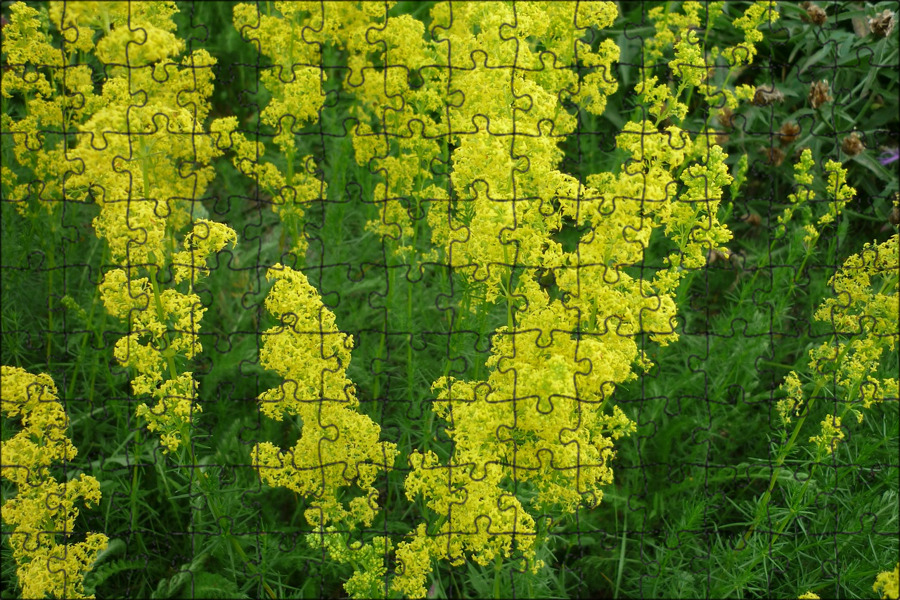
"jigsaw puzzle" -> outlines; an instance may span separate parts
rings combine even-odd
[[[894,2],[2,2],[2,597],[304,598],[899,597],[898,423],[898,221],[898,4]]]

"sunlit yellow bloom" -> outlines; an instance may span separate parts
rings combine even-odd
[[[287,487],[311,500],[305,517],[312,525],[323,526],[337,522],[353,528],[361,524],[369,526],[376,513],[374,481],[378,473],[392,468],[397,452],[395,443],[379,442],[380,427],[367,416],[360,413],[354,387],[344,372],[350,362],[351,337],[338,330],[333,313],[324,306],[316,289],[310,285],[302,272],[277,264],[267,272],[267,278],[276,280],[266,299],[267,310],[280,319],[280,324],[265,331],[260,357],[263,366],[278,373],[285,381],[259,396],[261,413],[280,421],[286,416],[299,417],[300,438],[292,449],[283,450],[268,442],[258,443],[252,451],[252,460],[262,480],[273,486]],[[365,494],[353,499],[346,508],[339,498],[341,489],[353,486]]]
[[[17,577],[24,598],[84,598],[83,577],[90,569],[97,555],[107,546],[108,538],[104,534],[88,533],[84,542],[72,543],[67,538],[74,530],[79,511],[75,503],[82,498],[88,507],[100,501],[100,483],[94,478],[83,474],[60,484],[49,472],[54,463],[71,461],[77,452],[66,433],[69,424],[52,379],[46,374],[33,375],[17,367],[3,366],[0,372],[0,409],[4,417],[20,418],[24,429],[0,445],[2,477],[16,484],[17,494],[2,505],[2,519],[14,529],[3,537],[7,537],[17,564]],[[63,543],[58,543],[58,536],[64,536]]]
[[[893,571],[887,571],[879,573],[873,586],[873,590],[883,599],[897,600],[900,596],[900,585],[897,584],[900,579],[900,562]]]

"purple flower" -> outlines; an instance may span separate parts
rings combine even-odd
[[[885,165],[889,164],[899,159],[900,159],[900,149],[893,149],[883,153],[879,160],[880,164]]]

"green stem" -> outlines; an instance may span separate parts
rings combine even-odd
[[[735,551],[742,551],[746,546],[750,537],[759,525],[770,500],[777,480],[781,472],[781,468],[786,458],[795,444],[802,426],[812,410],[817,395],[824,385],[824,378],[818,378],[814,390],[810,396],[804,413],[797,421],[787,442],[779,451],[776,457],[775,464],[767,489],[757,506],[756,514],[753,523],[743,537]]]
[[[47,276],[48,280],[47,308],[48,310],[48,325],[46,345],[46,361],[48,372],[51,368],[52,343],[53,339],[53,289],[54,279],[53,275],[56,265],[54,248],[56,236],[55,237],[56,228],[54,220],[54,206],[52,202],[49,205],[50,216],[48,220],[50,224],[50,229],[51,235],[49,236],[47,252],[48,264]]]
[[[139,469],[138,469],[142,453],[141,431],[138,428],[135,438],[135,450],[132,478],[132,484],[130,492],[131,522],[131,528],[132,532],[136,531],[137,525],[137,517],[139,513],[137,505],[138,500],[137,496],[140,485]]]
[[[94,316],[96,307],[99,303],[97,297],[99,293],[99,288],[93,285],[93,293],[87,318],[85,325],[89,331],[93,333],[98,347],[102,347],[102,340],[98,330],[93,327]],[[82,338],[81,345],[78,355],[80,357],[89,355],[92,359],[92,370],[91,395],[93,391],[93,378],[96,373],[96,353],[86,353],[86,348],[90,333],[86,333]],[[75,383],[77,378],[73,376],[70,381],[69,387],[67,391],[67,398],[73,397]],[[87,262],[90,263],[94,250],[87,256]],[[106,254],[104,250],[104,260]],[[93,404],[92,397],[91,404]]]
[[[759,361],[758,365],[759,364],[764,366],[768,366],[786,369],[793,369],[795,366],[786,364],[768,361]]]
[[[52,337],[53,325],[53,305],[52,301],[53,295],[53,271],[55,267],[52,252],[48,255],[48,292],[47,299],[48,321],[48,326],[46,344],[46,359],[47,369],[51,370]]]
[[[98,348],[103,346],[102,334],[100,332],[104,331],[107,318],[107,313],[104,311],[101,317],[99,325],[94,331],[96,343]],[[91,380],[89,386],[89,400],[92,406],[94,402],[94,393],[97,374],[97,361],[95,360],[92,366]],[[109,368],[102,369],[109,389],[114,389],[116,387]]]
[[[373,388],[373,399],[379,399],[381,392],[381,381],[383,374],[384,366],[384,358],[386,350],[386,343],[388,323],[387,322],[391,298],[391,294],[394,284],[394,272],[386,265],[388,272],[388,287],[385,299],[385,316],[382,329],[380,336],[378,350],[376,357],[378,361],[378,371],[374,377]]]
[[[791,282],[792,283],[792,287],[797,284],[801,277],[809,258],[812,254],[819,239],[818,233],[812,240],[806,250],[805,255]]]
[[[813,405],[817,395],[826,382],[825,375],[817,377],[815,389],[810,396],[806,409],[796,424],[788,441],[777,455],[774,469],[767,489],[758,505],[754,521],[743,537],[736,551],[742,551],[746,546],[750,537],[760,523],[770,500],[777,479],[784,461],[792,448],[807,417],[811,414]],[[867,374],[863,373],[855,379],[850,389],[849,396],[845,403],[841,418],[845,415],[856,396],[859,384]],[[849,346],[845,344],[832,363],[840,365]],[[772,543],[776,540],[787,523],[785,521],[773,536]],[[818,462],[818,457],[803,489],[804,493],[812,477],[812,472]],[[745,568],[745,572],[752,568],[758,562],[756,558]],[[832,335],[828,345],[834,342],[836,336]],[[787,519],[796,514],[792,506],[792,512]]]
[[[704,29],[704,34],[702,46],[702,50],[704,53],[704,66],[709,67],[706,63],[706,57],[705,52],[708,45],[708,39],[710,31],[710,23],[707,17],[706,27]],[[688,91],[685,104],[690,108],[690,103],[692,99],[693,92],[695,88],[692,86]],[[730,75],[730,69],[729,71],[729,77]],[[708,18],[708,12],[707,15]],[[727,82],[727,76],[726,79]]]
[[[486,314],[485,310],[479,311],[477,326],[477,332],[478,332],[476,340],[479,339],[484,330],[484,325]],[[475,364],[475,381],[481,381],[481,372],[484,366],[484,361],[481,357],[477,357]],[[476,352],[477,350],[477,340],[476,342]]]
[[[286,205],[282,207],[282,221],[284,228],[282,232],[280,253],[283,254],[285,250],[285,244],[286,238],[290,238],[295,248],[299,240],[299,225],[297,222],[298,216],[295,211],[297,207],[296,203],[290,207]],[[294,150],[289,150],[286,154],[287,165],[286,166],[286,182],[288,187],[294,194],[293,199],[296,200],[296,191],[293,187],[294,169]]]
[[[413,329],[412,324],[412,292],[413,284],[407,279],[406,326],[409,332],[409,337],[407,349],[407,381],[408,397],[411,407],[414,400],[413,385],[414,380],[413,359],[412,344],[413,338],[412,333]],[[413,252],[417,251],[418,232],[419,220],[417,219],[413,229],[413,235],[412,244]],[[418,197],[416,194],[416,210],[415,215],[418,217],[420,207]]]
[[[157,313],[157,317],[161,323],[165,324],[166,320],[165,315],[165,311],[161,301],[161,296],[157,279],[158,268],[155,264],[149,267],[150,273],[150,280],[153,292],[154,298],[155,309]],[[167,327],[164,335],[166,347],[162,353],[166,358],[170,375],[170,379],[177,379],[178,375],[174,359],[171,342]]]
[[[494,600],[502,598],[501,593],[502,554],[498,552],[495,560],[494,571],[493,596]]]
[[[190,441],[186,444],[190,457],[190,464],[198,469],[198,475],[196,479],[191,476],[191,482],[196,482],[207,505],[215,520],[217,526],[221,526],[221,512],[213,500],[214,496],[213,491],[210,487],[209,479],[197,462],[192,443]],[[262,580],[262,576],[251,562],[238,541],[232,534],[230,528],[225,528],[223,533],[228,540],[231,546],[244,562],[248,569],[255,574],[259,574],[263,587],[270,598],[274,599],[276,596],[274,592],[266,582]],[[183,438],[190,439],[183,435],[182,435]]]
[[[671,111],[673,104],[678,101],[678,100],[685,88],[685,83],[681,81],[675,93],[672,97],[670,101],[667,102],[665,108],[654,122],[654,127],[658,128],[660,123],[666,119]]]
[[[813,479],[816,469],[823,457],[823,451],[820,447],[810,469],[809,475],[797,495],[792,497],[790,509],[788,513],[781,521],[775,529],[769,545],[771,549],[789,524],[804,507],[803,500],[806,496],[809,486]],[[866,377],[868,373],[863,373],[855,379],[850,388],[849,396],[838,419],[843,419],[855,399],[860,382]],[[788,445],[792,445],[806,416],[810,414],[811,403],[817,393],[824,385],[824,378],[820,378],[817,382],[816,389],[810,399],[810,403],[805,413],[796,426]],[[753,557],[744,569],[744,573],[749,572],[765,555],[760,553]],[[750,535],[761,519],[761,510],[758,510],[754,524],[741,541],[746,545]],[[776,472],[770,482],[764,501],[766,505],[773,489]],[[834,362],[837,366],[843,358],[847,346],[844,347]],[[761,504],[763,511],[766,506]]]
[[[412,343],[413,339],[412,328],[412,284],[407,281],[406,323],[409,330],[409,336],[407,348],[407,378],[408,398],[411,406],[414,400],[413,385],[414,377]]]
[[[842,422],[857,395],[857,391],[862,380],[867,374],[863,373],[854,380],[850,388],[847,401],[843,404],[843,408],[838,418]],[[791,512],[785,517],[777,529],[772,539],[773,545],[788,523],[799,511],[802,506],[794,507],[792,502]],[[805,482],[798,497],[801,501],[805,496],[805,492],[813,478],[814,471],[823,457],[819,449],[815,462],[812,465],[809,476]],[[843,356],[843,350],[840,355]]]
[[[861,213],[846,208],[842,208],[842,212],[852,217],[873,222],[882,223],[884,222],[884,217],[868,215]]]
[[[190,481],[196,481],[207,505],[214,517],[217,526],[220,525],[220,517],[221,513],[213,501],[209,483],[205,473],[201,469],[196,480],[191,476]],[[158,269],[155,265],[150,267],[151,275],[150,279],[154,295],[154,300],[158,318],[163,322],[165,313],[161,301],[157,276]],[[231,534],[230,530],[226,530],[225,535],[234,549],[251,570],[255,570],[238,542]],[[165,352],[171,379],[176,379],[178,375],[175,365],[174,358],[169,340],[168,333],[166,333],[167,352]],[[184,430],[181,437],[188,441],[186,445],[190,455],[190,464],[199,468],[190,437]],[[263,581],[262,585],[271,599],[277,597],[267,583]],[[134,492],[137,488],[137,469],[135,469],[134,482],[132,493],[134,503]],[[133,520],[136,512],[133,504]],[[185,427],[190,425],[185,423]]]
[[[449,328],[448,353],[447,359],[444,364],[443,375],[446,379],[449,375],[450,365],[456,354],[458,346],[456,332],[464,329],[461,325],[464,315],[467,316],[470,309],[471,293],[471,285],[466,284],[463,293],[463,297],[461,305],[462,310],[456,311],[451,311]],[[452,272],[450,276],[452,281]]]

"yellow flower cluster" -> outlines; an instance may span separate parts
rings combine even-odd
[[[301,272],[276,263],[267,273],[267,278],[276,280],[266,299],[267,310],[279,319],[279,324],[265,331],[260,357],[261,365],[278,373],[285,381],[259,396],[261,413],[279,421],[288,416],[299,420],[300,438],[292,449],[283,450],[268,442],[257,443],[252,452],[252,464],[266,484],[288,488],[307,498],[310,503],[305,515],[308,522],[320,531],[315,535],[332,543],[334,530],[326,530],[327,525],[342,524],[351,530],[370,526],[377,513],[378,491],[373,487],[378,473],[392,468],[397,455],[396,444],[379,441],[380,427],[367,416],[360,413],[354,387],[346,375],[353,339],[337,329],[334,314],[324,306],[318,293]],[[372,563],[378,554],[372,546],[385,543],[376,540],[364,546],[354,546],[353,561],[358,572],[345,589],[350,593],[361,593],[375,583],[360,565]],[[331,555],[339,556],[337,547],[327,546]],[[343,500],[351,493],[357,494],[345,504]]]
[[[873,589],[884,600],[897,600],[900,596],[900,562],[893,571],[886,571],[878,574]]]
[[[373,200],[380,209],[380,219],[369,223],[369,229],[397,242],[392,249],[410,259],[417,240],[425,239],[425,220],[431,229],[431,240],[447,257],[451,266],[474,282],[485,284],[488,303],[498,298],[500,282],[512,262],[539,265],[542,246],[554,221],[540,214],[551,197],[577,192],[577,181],[555,169],[562,157],[557,137],[574,131],[577,119],[560,108],[560,99],[571,100],[599,115],[618,84],[610,75],[611,63],[618,58],[618,47],[607,39],[595,50],[581,39],[591,27],[608,27],[617,13],[613,3],[536,2],[513,6],[509,3],[441,2],[431,10],[432,40],[424,39],[424,25],[409,16],[392,17],[365,4],[345,3],[334,5],[346,30],[338,42],[350,54],[349,65],[365,64],[365,57],[375,52],[375,67],[355,69],[345,80],[345,89],[357,97],[358,127],[351,131],[357,162],[384,179],[375,188]],[[552,51],[559,66],[545,69],[544,62]],[[565,68],[577,59],[583,69]],[[437,259],[433,251],[423,258]],[[538,39],[546,51],[537,50]]]
[[[229,244],[235,245],[237,241],[236,232],[228,226],[205,219],[194,219],[192,230],[186,234],[183,243],[185,250],[173,254],[174,278],[175,284],[185,280],[193,282],[200,277],[209,275],[209,257],[221,251]]]
[[[175,37],[175,2],[50,2],[50,22],[61,33],[62,47],[57,49],[41,23],[38,12],[21,2],[11,6],[11,21],[4,29],[3,49],[12,68],[3,70],[3,95],[22,94],[26,113],[19,119],[3,114],[3,130],[13,135],[15,160],[43,185],[39,197],[50,211],[60,201],[82,201],[92,197],[102,208],[94,223],[96,233],[108,241],[113,261],[143,264],[161,260],[172,233],[189,225],[192,208],[189,201],[201,193],[215,173],[207,163],[221,152],[201,126],[208,113],[215,61],[205,50],[197,50],[177,63],[171,58],[184,50],[184,42]],[[29,184],[17,184],[11,170],[4,169],[3,178],[23,214],[28,210]],[[89,55],[105,69],[102,90],[93,83],[94,70]]]
[[[634,377],[633,364],[648,365],[635,339],[644,333],[663,345],[675,339],[673,294],[684,272],[704,266],[708,250],[722,248],[732,235],[716,218],[724,187],[731,183],[722,149],[709,143],[709,131],[695,139],[673,124],[662,131],[651,121],[627,122],[616,143],[631,156],[620,173],[589,175],[586,186],[558,169],[562,158],[559,139],[575,131],[576,121],[559,102],[567,98],[598,114],[618,85],[610,74],[619,49],[608,39],[591,52],[578,40],[591,27],[609,27],[617,13],[613,3],[517,5],[466,2],[435,5],[431,14],[434,36],[424,47],[417,42],[402,50],[385,40],[384,67],[355,86],[364,106],[374,106],[371,131],[360,128],[354,141],[359,161],[394,177],[376,192],[382,219],[373,229],[404,244],[415,241],[424,203],[433,244],[442,250],[448,267],[483,289],[485,302],[506,298],[509,324],[495,333],[486,381],[466,381],[445,377],[435,382],[435,414],[450,423],[447,434],[454,443],[454,454],[443,464],[434,453],[412,453],[406,491],[410,500],[422,495],[432,516],[396,547],[400,566],[391,587],[409,596],[420,597],[433,560],[488,562],[517,555],[529,569],[539,566],[534,558],[535,526],[529,509],[552,507],[569,513],[582,503],[596,506],[612,476],[613,441],[633,430],[633,423],[608,401],[616,385]],[[632,276],[626,269],[640,263],[656,228],[675,245],[667,265],[650,280]],[[421,32],[413,23],[372,11],[368,29],[388,41],[394,31]],[[393,64],[411,71],[427,60],[438,61],[439,69],[422,69],[416,87],[400,78],[396,87],[386,87]],[[568,220],[587,230],[574,250],[566,251],[554,237]],[[450,197],[435,196],[436,161],[449,163]],[[537,282],[538,272],[551,272],[562,297],[552,299]],[[672,98],[667,87],[657,85],[660,121]],[[547,55],[537,51],[536,40],[554,53],[558,69],[544,69]],[[433,139],[444,136],[449,143],[446,159],[434,150]],[[510,486],[533,490],[533,497],[525,504]],[[593,72],[561,67],[575,63],[575,52]],[[391,96],[413,99],[394,107]]]
[[[100,286],[101,297],[108,314],[129,323],[129,334],[116,341],[114,356],[120,364],[133,370],[132,389],[136,396],[151,395],[157,401],[153,409],[142,403],[137,410],[137,416],[147,418],[149,431],[159,431],[166,452],[177,450],[185,434],[184,427],[192,422],[193,413],[202,410],[196,402],[196,385],[190,372],[179,373],[175,365],[176,355],[191,360],[203,349],[199,339],[199,324],[206,309],[196,293],[183,293],[173,289],[160,290],[156,281],[157,271],[151,268],[150,278],[129,278],[124,269],[113,269],[106,274]],[[175,283],[190,277],[191,286],[199,274],[208,272],[207,261],[210,255],[223,249],[227,244],[236,242],[236,234],[227,226],[199,218],[184,240],[184,251],[175,254]],[[163,374],[168,365],[169,379]]]
[[[430,572],[430,559],[443,559],[459,566],[468,556],[483,566],[500,557],[511,558],[517,550],[524,568],[536,570],[542,565],[534,556],[537,533],[529,508],[570,513],[583,503],[596,507],[602,497],[602,487],[612,482],[613,441],[633,431],[635,425],[615,406],[610,414],[603,412],[616,384],[633,377],[630,366],[638,354],[632,339],[610,332],[573,336],[578,327],[578,313],[553,300],[533,281],[523,278],[520,288],[527,306],[518,311],[514,331],[503,327],[495,333],[487,381],[465,381],[443,377],[433,384],[437,395],[434,412],[450,424],[447,433],[455,447],[449,463],[441,464],[434,452],[411,454],[410,463],[412,470],[405,483],[407,497],[412,500],[421,495],[432,512],[439,517],[438,528],[430,531],[421,526],[410,539],[398,545],[398,557],[405,556],[393,587],[414,598],[424,595],[424,580]],[[525,505],[509,486],[515,490],[534,489],[534,498]]]
[[[214,59],[204,50],[198,50],[181,62],[179,70],[174,63],[158,64],[153,68],[168,74],[168,81],[159,82],[149,67],[108,79],[103,86],[103,106],[81,128],[78,146],[68,153],[84,167],[68,179],[72,189],[84,195],[90,194],[102,207],[93,224],[97,235],[108,241],[112,260],[135,266],[149,264],[163,268],[164,258],[175,251],[176,234],[190,225],[193,208],[190,201],[199,197],[215,174],[208,163],[221,152],[201,126],[208,110],[206,100],[212,91]],[[146,95],[146,102],[136,107],[130,91],[136,88]],[[182,91],[197,98],[186,108],[181,105],[185,97]]]
[[[21,172],[28,173],[27,183],[18,183],[19,177],[5,165],[2,170],[3,185],[9,190],[8,200],[15,202],[19,214],[36,216],[42,212],[52,212],[62,199],[75,199],[66,179],[78,169],[78,164],[68,152],[76,139],[75,128],[97,110],[103,101],[94,93],[91,68],[83,64],[72,64],[77,53],[92,44],[90,35],[80,35],[71,43],[66,36],[62,48],[57,48],[40,20],[38,10],[20,1],[10,5],[10,22],[3,27],[2,52],[6,57],[0,79],[0,93],[5,99],[20,95],[25,101],[25,113],[19,119],[4,111],[0,118],[0,127],[5,135],[10,135],[13,142],[13,154]],[[33,187],[32,181],[42,182],[39,191]]]
[[[702,24],[701,12],[705,5],[695,1],[688,1],[681,3],[682,14],[674,10],[667,10],[668,7],[653,7],[647,13],[647,18],[654,24],[655,34],[643,40],[641,45],[645,64],[654,64],[663,59],[666,49],[676,45],[680,39],[690,31],[700,29]],[[706,12],[706,20],[710,25],[722,14],[724,2],[705,2]]]
[[[258,186],[273,196],[273,209],[280,217],[294,239],[290,250],[301,260],[305,257],[307,242],[302,227],[306,205],[313,201],[325,198],[326,186],[311,155],[297,157],[296,136],[302,128],[317,121],[325,100],[324,85],[327,75],[322,63],[323,24],[329,22],[323,15],[323,5],[315,2],[273,2],[277,14],[262,14],[259,6],[241,3],[233,6],[233,23],[244,39],[253,43],[271,65],[260,73],[260,82],[271,95],[270,101],[260,112],[260,121],[272,131],[272,140],[284,157],[284,165],[280,166],[265,157],[266,147],[257,134],[256,141],[248,140],[246,135],[237,129],[237,119],[228,116],[213,123],[212,130],[220,134],[221,147],[231,149],[233,163],[245,175],[255,180]]]
[[[348,533],[336,531],[336,527],[330,526],[306,536],[307,542],[312,548],[319,547],[324,548],[329,558],[340,564],[351,564],[354,568],[354,573],[344,584],[344,588],[351,598],[363,599],[387,597],[387,571],[385,564],[393,546],[389,537],[375,536],[370,543],[364,544],[358,541],[350,541]]]
[[[836,295],[825,300],[814,315],[817,320],[831,323],[835,336],[850,337],[836,345],[826,343],[810,350],[810,370],[819,377],[824,377],[848,391],[850,400],[858,399],[866,410],[886,397],[898,397],[898,381],[894,379],[877,379],[871,375],[878,365],[885,348],[895,349],[898,339],[897,324],[900,320],[898,305],[898,248],[900,240],[896,234],[880,245],[867,244],[859,254],[851,256],[829,282]],[[862,415],[857,412],[857,419],[862,420]]]
[[[17,163],[31,172],[34,180],[42,182],[41,199],[48,202],[95,200],[102,209],[93,222],[96,233],[108,241],[112,260],[133,266],[151,264],[163,269],[162,259],[174,248],[175,234],[191,223],[192,201],[201,194],[214,174],[208,161],[222,153],[201,125],[208,115],[215,60],[204,50],[197,50],[177,63],[171,58],[184,50],[184,42],[174,37],[175,2],[50,2],[50,21],[61,34],[63,48],[57,49],[41,23],[38,11],[22,3],[12,4],[10,23],[4,27],[3,48],[11,68],[3,70],[3,96],[23,95],[26,115],[17,120],[4,113],[3,130],[12,134]],[[29,198],[28,184],[14,186],[11,169],[3,169],[4,184],[15,188],[13,199]],[[92,55],[103,68],[104,80],[99,91],[93,82],[94,69],[84,55]],[[62,136],[48,136],[49,131],[60,131]]]
[[[520,567],[535,571],[543,565],[534,559],[535,521],[514,494],[503,490],[501,486],[507,475],[505,466],[481,457],[473,464],[454,459],[451,464],[443,465],[431,451],[425,454],[415,452],[409,457],[412,470],[405,483],[407,497],[412,501],[420,494],[426,498],[427,507],[440,517],[435,531],[427,531],[425,524],[420,524],[410,539],[399,544],[397,551],[398,569],[391,588],[412,598],[425,597],[425,580],[431,574],[431,560],[447,560],[454,566],[463,566],[468,555],[481,566],[490,565],[499,555],[509,560],[517,550],[524,558]]]
[[[109,313],[129,323],[128,334],[117,342],[114,354],[119,363],[134,370],[133,388],[135,395],[151,395],[158,401],[152,409],[142,403],[137,412],[148,419],[150,431],[160,430],[164,447],[170,452],[180,445],[195,404],[196,391],[191,373],[178,373],[174,357],[193,358],[201,349],[197,336],[204,308],[192,287],[197,278],[209,272],[207,257],[236,241],[236,233],[226,226],[191,216],[202,209],[194,206],[215,173],[209,162],[221,153],[216,136],[203,131],[213,87],[215,60],[203,49],[174,62],[186,45],[175,34],[175,2],[50,2],[49,21],[61,34],[62,49],[55,49],[50,35],[44,31],[37,11],[19,2],[11,7],[11,22],[4,30],[3,49],[15,67],[3,73],[3,94],[19,93],[24,96],[25,116],[17,121],[4,114],[3,127],[14,133],[15,155],[20,166],[29,167],[35,179],[45,182],[41,198],[52,202],[93,199],[101,206],[93,223],[96,234],[107,242],[111,259],[120,265],[104,275],[100,295]],[[160,273],[171,267],[175,284],[189,280],[189,293],[160,288]],[[42,143],[40,130],[63,130],[62,144]],[[92,64],[103,68],[102,89],[94,89]],[[181,251],[177,250],[178,235],[190,226]],[[36,69],[37,77],[25,74]],[[81,101],[69,106],[77,95]],[[168,380],[162,375],[167,364]]]
[[[100,484],[95,478],[81,474],[79,478],[60,483],[50,474],[53,464],[70,462],[78,452],[67,435],[68,418],[57,396],[57,389],[52,379],[46,374],[33,375],[19,368],[4,366],[0,372],[0,406],[4,417],[21,418],[23,429],[12,438],[0,444],[2,459],[2,477],[17,485],[17,495],[2,505],[3,520],[15,527],[7,536],[18,567],[17,574],[24,598],[84,598],[83,577],[90,569],[98,553],[107,547],[108,537],[98,533],[88,533],[84,542],[70,543],[67,538],[72,535],[79,512],[76,502],[83,498],[87,507],[100,502]],[[64,543],[57,543],[61,535]]]
[[[826,417],[821,423],[821,433],[817,436],[810,437],[809,441],[814,443],[823,451],[828,454],[832,454],[838,443],[844,439],[845,435],[841,427],[841,418],[833,415],[826,415]]]
[[[757,53],[756,44],[763,40],[763,33],[758,29],[764,24],[772,24],[779,19],[776,3],[772,0],[757,0],[746,10],[742,16],[734,20],[733,25],[744,33],[744,41],[723,51],[722,54],[733,68],[752,64],[754,58]]]
[[[425,25],[409,15],[390,16],[386,13],[395,2],[376,5],[364,2],[326,4],[329,21],[343,25],[329,32],[329,38],[346,53],[350,71],[344,80],[343,90],[356,99],[349,112],[360,122],[350,132],[357,163],[380,176],[371,196],[379,211],[380,219],[370,221],[366,227],[383,238],[397,240],[391,250],[404,255],[405,260],[414,260],[413,249],[422,217],[430,202],[447,200],[446,183],[434,177],[435,159],[440,160],[442,150],[441,137],[447,134],[440,122],[446,98],[437,87],[441,69],[423,68],[440,60],[439,54],[424,40]],[[416,77],[423,80],[414,86]]]
[[[786,393],[785,398],[779,400],[776,406],[778,412],[781,419],[784,424],[791,422],[792,416],[799,416],[803,400],[803,393],[802,384],[796,371],[790,371],[778,388]]]
[[[835,444],[844,437],[841,427],[841,417],[852,411],[860,422],[864,416],[857,406],[867,409],[888,397],[900,397],[900,386],[895,378],[879,378],[875,376],[885,349],[895,349],[898,339],[897,324],[900,320],[900,297],[898,293],[898,278],[900,238],[896,235],[881,244],[867,244],[861,252],[848,258],[829,282],[835,294],[823,301],[814,314],[816,320],[831,324],[833,339],[809,350],[809,377],[818,390],[830,385],[842,390],[842,415],[828,415],[822,423],[822,434],[809,438],[824,452],[831,453]],[[804,395],[798,373],[791,371],[780,388],[788,395],[777,403],[776,408],[783,422],[790,422],[792,413],[798,415]]]
[[[847,185],[847,172],[839,162],[828,160],[824,169],[828,173],[826,189],[826,196],[828,200],[825,211],[820,214],[813,225],[815,192],[811,187],[815,178],[811,172],[814,162],[809,148],[803,150],[800,158],[794,166],[794,179],[798,186],[797,191],[788,196],[790,204],[777,219],[778,224],[775,235],[776,240],[784,235],[787,225],[793,218],[795,211],[799,211],[801,215],[800,226],[806,233],[802,241],[810,253],[821,235],[822,228],[830,223],[834,223],[841,214],[845,205],[855,197],[856,189]]]
[[[445,202],[434,202],[427,214],[433,245],[443,248],[448,266],[474,283],[483,285],[487,304],[513,292],[509,284],[512,265],[522,265],[533,269],[561,267],[562,247],[551,235],[562,228],[561,204],[591,196],[576,179],[558,169],[563,156],[558,142],[576,129],[577,118],[562,108],[562,100],[571,101],[596,114],[603,113],[607,99],[619,86],[611,73],[620,51],[612,40],[603,40],[595,51],[580,39],[592,28],[609,28],[618,13],[611,1],[585,5],[570,3],[530,3],[522,4],[466,2],[458,4],[439,3],[431,12],[433,29],[441,35],[434,42],[440,52],[440,76],[435,83],[438,90],[448,90],[443,126],[453,149],[449,156],[451,197]],[[555,57],[555,68],[547,68],[548,54],[538,50],[538,39]],[[585,68],[575,68],[578,59]]]
[[[715,22],[724,12],[726,2],[701,2],[689,1],[679,4],[683,14],[665,7],[654,7],[648,11],[648,17],[653,23],[657,34],[643,41],[642,46],[646,64],[654,64],[663,59],[666,49],[670,47],[674,48],[674,56],[668,63],[673,74],[678,81],[679,90],[662,112],[663,116],[670,115],[682,120],[688,107],[677,100],[681,90],[693,88],[712,106],[726,106],[732,110],[736,109],[740,100],[750,100],[756,92],[754,86],[740,85],[733,89],[726,84],[741,66],[751,65],[757,52],[756,46],[764,37],[759,28],[765,24],[771,25],[780,17],[774,1],[756,1],[741,16],[734,19],[732,25],[744,34],[744,41],[730,47],[722,48],[715,46],[707,48],[697,32],[714,28]],[[642,70],[638,94],[646,94],[648,90],[655,90],[653,94],[661,97],[655,104],[658,108],[665,97],[667,86],[656,85],[656,77],[651,77],[647,71]],[[724,59],[727,65],[725,77],[720,79],[715,76],[718,58]]]
[[[815,163],[810,149],[806,148],[802,152],[799,160],[794,166],[794,180],[799,188],[788,196],[790,204],[777,219],[778,225],[775,232],[776,239],[784,236],[787,226],[792,219],[795,211],[800,210],[803,217],[804,225],[808,225],[812,214],[812,206],[815,199],[815,193],[811,188],[815,177],[811,171]]]

